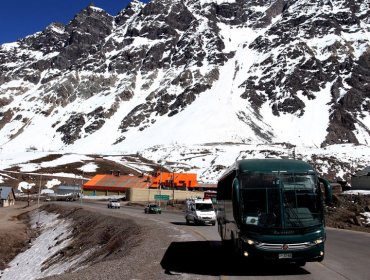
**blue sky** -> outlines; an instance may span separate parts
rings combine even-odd
[[[89,3],[94,3],[94,5],[103,9],[112,15],[115,15],[127,6],[130,0],[6,0],[1,2],[0,13],[0,44],[14,42],[18,39],[42,30],[52,22],[60,22],[66,24],[80,11],[89,5]],[[141,1],[145,3],[149,1]]]

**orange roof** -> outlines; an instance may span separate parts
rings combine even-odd
[[[150,182],[146,181],[147,177],[141,177],[124,175],[120,176],[112,175],[97,175],[83,185],[84,189],[107,190],[111,190],[120,191],[126,190],[129,188],[148,188]]]

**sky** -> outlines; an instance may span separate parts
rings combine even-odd
[[[66,24],[73,19],[75,15],[91,3],[98,7],[103,9],[114,16],[127,6],[130,0],[45,0],[37,0],[33,1],[27,0],[13,0],[9,1],[2,1],[0,11],[0,44],[14,42],[19,39],[43,30],[52,22],[60,22]],[[143,0],[140,2],[148,2],[148,0]]]

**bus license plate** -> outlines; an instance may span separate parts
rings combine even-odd
[[[283,253],[279,254],[279,259],[288,259],[292,258],[292,253]]]

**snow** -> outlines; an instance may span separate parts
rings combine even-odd
[[[237,1],[235,0],[201,0],[199,1],[201,5],[203,5],[209,3],[215,3],[219,5],[225,3],[234,3]]]
[[[175,143],[167,145],[159,145],[140,150],[139,154],[155,163],[159,163],[165,167],[173,170],[176,172],[184,172],[197,173],[199,182],[210,183],[216,183],[223,170],[235,162],[235,160],[246,158],[264,158],[272,154],[276,154],[285,157],[292,157],[292,149],[287,149],[283,144],[261,144],[211,142],[207,144],[183,144]],[[55,160],[38,164],[30,163],[27,161],[46,156],[44,152],[35,151],[31,152],[16,153],[14,158],[13,153],[5,152],[0,153],[0,169],[6,169],[18,165],[22,166],[21,173],[24,169],[33,171],[27,174],[38,176],[46,176],[65,177],[79,179],[88,179],[83,177],[83,172],[95,172],[99,162],[96,158],[79,153],[75,154],[68,153]],[[296,145],[295,150],[297,156],[307,161],[312,161],[314,155],[323,159],[327,159],[334,158],[343,164],[335,166],[325,160],[315,160],[317,165],[321,167],[321,172],[326,173],[330,171],[335,171],[338,177],[344,180],[350,181],[350,178],[344,176],[354,170],[359,170],[366,166],[370,166],[370,148],[365,145],[340,144],[328,146],[324,148]],[[154,167],[150,164],[145,164],[138,162],[129,162],[121,157],[125,153],[121,150],[114,150],[112,149],[100,154],[103,158],[117,162],[144,173],[153,171]],[[37,173],[38,169],[44,166],[51,167],[68,164],[75,162],[82,162],[90,160],[80,168],[81,174],[79,175],[61,172],[50,174]],[[20,182],[18,187],[19,191],[29,189],[33,186],[26,182]],[[45,187],[50,188],[58,184],[59,179],[55,178],[48,181]],[[11,173],[3,174],[0,172],[1,177],[3,181],[6,176],[11,176]],[[222,169],[214,169],[215,166],[222,166]],[[18,172],[12,172],[17,176]]]
[[[0,46],[2,48],[6,51],[10,51],[15,49],[19,47],[19,43],[15,42],[11,43],[5,43],[1,45]]]
[[[22,192],[23,190],[27,190],[32,189],[35,185],[34,183],[30,183],[23,181],[19,183],[18,186],[18,190]]]
[[[308,144],[311,146],[319,146],[324,141],[327,134],[327,128],[329,123],[330,107],[331,106],[322,104],[328,104],[331,100],[330,89],[332,84],[328,83],[324,89],[315,99],[311,100],[301,94],[303,92],[297,92],[297,97],[304,101],[306,107],[304,108],[305,112],[303,116],[299,116],[292,114],[280,114],[280,116],[273,115],[270,104],[266,103],[262,106],[261,113],[265,116],[265,120],[273,127],[276,134],[279,135],[277,142],[286,142],[301,146]]]
[[[56,33],[63,34],[65,31],[65,27],[63,26],[56,26],[56,25],[52,23],[52,24],[47,27],[50,27],[51,30]]]
[[[86,252],[77,258],[61,263],[56,263],[45,269],[44,268],[44,262],[51,258],[61,249],[66,247],[71,241],[72,236],[71,223],[67,220],[59,219],[57,214],[55,214],[42,211],[32,214],[31,223],[33,228],[39,227],[41,234],[36,239],[32,241],[30,248],[19,254],[9,263],[9,267],[2,271],[0,271],[0,278],[3,280],[26,279],[28,280],[37,279],[57,274],[61,274],[66,271],[85,258],[91,251]]]
[[[250,28],[242,28],[237,26],[233,26],[229,25],[219,22],[217,26],[221,29],[220,30],[219,34],[223,37],[224,44],[225,42],[225,47],[224,52],[227,52],[234,51],[239,47],[246,42],[250,42],[254,40],[257,36],[258,33],[254,30]]]
[[[104,12],[106,11],[101,8],[94,6],[90,5],[89,8],[97,12]]]
[[[69,163],[72,163],[87,160],[91,160],[91,157],[85,156],[86,155],[70,154],[66,154],[68,155],[63,155],[63,156],[52,161],[43,162],[41,165],[42,168],[58,166],[59,165],[65,165]]]
[[[347,194],[360,195],[370,195],[370,190],[366,191],[368,190],[350,190],[348,191],[344,191],[343,194]]]
[[[366,224],[370,224],[370,212],[365,212],[361,214],[366,217],[365,222]]]
[[[331,107],[331,83],[327,83],[314,93],[316,98],[310,100],[299,90],[296,95],[305,103],[304,115],[288,114],[273,115],[270,103],[265,103],[257,113],[246,99],[239,98],[244,93],[243,84],[250,76],[257,76],[255,83],[262,83],[265,69],[261,66],[266,59],[274,59],[277,66],[273,71],[281,70],[276,59],[282,52],[291,50],[298,41],[305,43],[313,52],[316,58],[324,62],[333,54],[327,50],[338,42],[345,46],[350,46],[353,59],[357,59],[367,50],[370,40],[369,24],[361,20],[358,27],[341,31],[339,35],[332,34],[308,39],[300,38],[281,49],[273,49],[266,53],[259,53],[247,47],[260,35],[265,36],[266,29],[255,29],[218,23],[221,37],[225,46],[223,53],[236,52],[223,66],[208,65],[205,60],[201,68],[190,64],[186,68],[158,69],[146,75],[139,71],[135,77],[127,74],[107,73],[97,74],[91,71],[72,71],[67,74],[82,83],[86,83],[90,77],[105,78],[110,86],[86,99],[78,98],[64,107],[54,111],[47,117],[35,112],[49,109],[52,105],[41,102],[39,97],[44,95],[45,87],[52,85],[33,84],[23,80],[12,80],[1,84],[0,89],[4,98],[15,98],[11,103],[0,108],[0,114],[15,106],[22,118],[7,123],[0,131],[0,170],[18,166],[20,172],[35,174],[41,169],[81,162],[81,176],[61,172],[47,175],[83,179],[83,172],[96,172],[98,164],[91,154],[101,155],[106,159],[120,163],[141,172],[153,172],[151,165],[129,162],[121,158],[122,154],[137,153],[172,170],[197,173],[199,182],[215,183],[226,167],[242,158],[266,158],[272,151],[290,158],[293,152],[280,143],[286,142],[295,145],[296,154],[306,160],[313,160],[314,156],[322,156],[315,163],[321,167],[321,172],[334,172],[342,178],[352,170],[370,165],[370,141],[369,137],[370,113],[363,111],[355,124],[357,137],[361,145],[342,144],[319,147],[326,137]],[[213,71],[219,73],[219,78],[210,89],[198,95],[192,104],[172,117],[151,114],[148,120],[151,124],[142,131],[137,127],[130,128],[125,134],[126,139],[120,143],[113,144],[122,134],[119,128],[124,117],[140,104],[147,103],[148,97],[157,94],[156,90],[165,89],[167,93],[177,95],[184,89],[168,82],[186,70],[205,76]],[[93,134],[84,133],[74,144],[67,146],[61,141],[61,134],[56,131],[74,112],[88,114],[101,105],[105,111],[112,107],[118,95],[126,90],[133,90],[134,96],[128,101],[120,102],[116,113],[106,119],[103,127]],[[59,54],[55,51],[45,55],[41,52],[19,49],[19,43],[1,44],[1,51],[17,52],[31,63],[40,59],[49,59]],[[164,42],[163,40],[149,40],[143,37],[133,37],[133,43],[125,48],[106,53],[107,65],[114,56],[118,56],[128,48],[140,49],[144,46],[151,47]],[[118,29],[105,39],[122,42],[129,26],[141,28],[135,21],[140,12],[139,7],[127,24]],[[203,49],[208,55],[206,45],[209,26],[203,11],[192,11],[198,21],[197,34],[202,35],[205,42]],[[42,277],[47,276],[28,260],[20,259],[16,263],[24,265],[24,279],[33,279],[28,276]],[[330,5],[325,5],[320,12],[307,5],[307,10],[296,11],[302,15],[311,16],[313,20],[322,13],[332,14]],[[62,154],[57,159],[40,163],[29,162],[44,157],[50,154]],[[199,0],[200,5],[215,3],[233,3],[237,0]],[[348,76],[341,75],[345,87],[340,89],[338,100],[351,88],[345,81]],[[61,184],[59,179],[47,180],[45,193],[55,186]],[[333,158],[344,163],[348,168],[333,166],[324,158]],[[2,279],[12,279],[15,264],[3,273]],[[18,184],[18,190],[23,191],[30,189],[33,185],[23,181]],[[301,62],[287,59],[287,73]],[[54,226],[67,231],[68,222],[60,221]],[[42,78],[59,74],[57,70],[42,72]],[[335,13],[344,10],[337,0],[333,8]],[[254,12],[264,12],[268,6],[255,6]],[[256,134],[255,130],[272,138],[269,142]],[[45,233],[45,242],[53,242],[52,233]],[[43,213],[40,217],[46,221],[45,232],[49,229],[47,222],[50,217]],[[285,93],[277,89],[276,94],[283,102]],[[360,13],[365,13],[370,6],[364,3]],[[67,76],[61,76],[60,84],[68,83]],[[0,184],[9,175],[0,173]],[[6,67],[20,67],[15,63],[6,63]],[[85,127],[96,119],[92,118],[86,121]],[[52,27],[55,32],[65,32],[57,27]],[[273,41],[278,35],[274,35],[266,39]],[[101,199],[101,197],[86,197],[82,199]],[[35,240],[33,247],[37,248],[39,241]],[[89,7],[100,12],[101,8]],[[360,191],[348,191],[354,195]],[[23,94],[19,94],[19,89],[25,90]],[[46,92],[52,97],[55,92]],[[181,38],[189,34],[180,33]],[[369,213],[366,220],[370,223]],[[31,152],[30,147],[37,148]]]
[[[248,151],[254,150],[253,156],[266,156],[257,148],[269,143],[266,149],[274,149],[274,143],[286,142],[295,145],[308,160],[315,154],[323,154],[336,157],[351,165],[369,165],[369,141],[370,113],[363,111],[356,121],[356,136],[365,151],[363,155],[351,156],[358,153],[358,148],[354,146],[329,146],[325,150],[318,148],[326,137],[331,107],[331,83],[327,83],[314,93],[316,99],[309,99],[299,90],[296,95],[305,103],[304,115],[281,113],[279,118],[272,113],[271,104],[265,102],[261,109],[253,108],[248,100],[240,98],[244,91],[243,83],[251,76],[256,76],[255,83],[262,83],[265,69],[263,66],[266,59],[273,59],[278,68],[272,68],[271,77],[281,69],[276,58],[280,54],[294,49],[294,44],[299,41],[307,44],[318,59],[325,60],[329,56],[327,49],[337,42],[347,42],[353,49],[352,53],[355,58],[363,53],[370,40],[370,32],[365,28],[368,24],[361,20],[362,32],[354,32],[344,29],[340,35],[331,34],[321,37],[317,36],[308,40],[300,38],[281,49],[275,48],[265,53],[255,51],[248,47],[258,36],[265,36],[269,26],[263,29],[255,29],[218,23],[220,34],[225,46],[223,53],[236,52],[223,66],[208,65],[205,60],[202,67],[191,65],[184,67],[165,69],[157,69],[148,74],[138,71],[136,76],[127,74],[109,73],[98,74],[88,70],[72,71],[61,75],[60,84],[67,85],[69,76],[83,85],[93,76],[110,84],[86,99],[78,98],[64,107],[53,111],[47,117],[36,111],[49,109],[54,105],[42,103],[39,98],[45,94],[45,88],[52,85],[34,84],[21,80],[14,80],[0,85],[1,92],[6,92],[6,98],[15,98],[10,104],[0,108],[1,113],[16,107],[22,118],[7,123],[0,131],[0,170],[18,165],[21,172],[34,172],[40,169],[75,162],[94,161],[88,154],[116,154],[139,153],[167,161],[176,161],[179,169],[189,166],[198,173],[201,179],[215,181],[218,174],[212,171],[212,164],[228,165]],[[171,117],[152,113],[140,127],[129,127],[122,142],[114,144],[122,135],[120,128],[123,118],[138,106],[152,100],[155,104],[159,90],[178,96],[183,90],[180,85],[171,85],[171,81],[186,70],[190,71],[194,77],[199,73],[206,79],[210,72],[220,76],[210,89],[198,95],[192,104]],[[116,98],[125,90],[131,90],[134,94],[132,99],[117,104],[117,110],[110,118],[106,118],[103,127],[92,134],[86,133],[84,129],[96,119],[87,117],[80,138],[71,145],[64,144],[57,129],[68,120],[71,115],[77,112],[88,114],[101,105],[106,113],[115,103]],[[210,20],[188,3],[191,11],[198,20],[196,34],[203,36],[203,50],[208,53],[207,44]],[[130,25],[139,30],[138,9],[135,16],[129,19],[129,24],[119,27],[107,38],[120,41]],[[133,44],[124,48],[138,48],[144,44],[150,46],[161,43],[163,40],[149,40],[143,37],[133,37]],[[61,153],[62,157],[50,162],[38,163],[28,163],[30,161],[52,153]],[[19,54],[29,58],[30,62],[43,57],[41,52],[19,50]],[[197,150],[208,150],[212,152],[185,160],[175,149],[182,149],[182,155],[188,155]],[[311,3],[308,13],[318,13],[313,19],[323,13],[330,13],[327,4],[322,12],[315,9],[316,4]],[[81,173],[96,171],[97,164],[88,163],[80,168]],[[287,59],[286,73],[301,62],[296,59]],[[19,43],[1,45],[2,50],[18,51]],[[202,0],[199,4],[212,3],[234,3],[234,0]],[[347,76],[341,76],[345,88],[340,88],[339,98],[351,87],[345,83]],[[131,168],[150,172],[150,167],[130,163]],[[277,87],[275,94],[283,101],[286,93]],[[107,53],[106,57],[111,58],[121,52],[113,49],[111,53]],[[58,73],[44,71],[41,77],[47,77]],[[59,173],[54,176],[76,177],[74,174]],[[164,154],[159,155],[149,152],[155,147]],[[344,2],[333,8],[339,13]],[[262,5],[255,8],[261,11],[269,5]],[[295,5],[301,5],[298,1],[288,8],[293,10]],[[20,88],[25,91],[24,94],[15,94]],[[266,38],[272,42],[277,34]],[[33,152],[26,152],[31,146],[36,148]],[[192,38],[188,33],[184,32],[181,36]],[[50,98],[56,93],[47,91]],[[57,52],[52,52],[48,56],[55,56]],[[218,160],[227,157],[225,163]],[[265,92],[256,92],[264,97]],[[338,170],[338,174],[343,175],[343,170]],[[299,9],[298,13],[305,13]],[[261,135],[268,135],[263,139]]]
[[[99,167],[94,163],[89,163],[87,164],[86,164],[79,168],[78,169],[84,172],[96,172],[96,169]]]
[[[14,88],[14,101],[0,109],[4,113],[7,109],[17,107],[22,120],[12,120],[0,130],[0,144],[4,151],[15,153],[32,145],[40,151],[58,151],[76,153],[107,153],[111,151],[120,152],[136,152],[158,145],[194,145],[213,142],[243,142],[264,144],[266,140],[256,136],[255,129],[263,134],[271,136],[271,142],[288,142],[296,145],[312,147],[319,146],[325,138],[329,118],[331,95],[329,82],[317,92],[315,100],[309,100],[299,91],[298,96],[306,104],[303,117],[292,114],[283,114],[279,117],[273,116],[271,108],[272,104],[265,103],[260,111],[256,113],[247,100],[240,98],[243,93],[243,82],[252,75],[257,76],[256,83],[262,83],[264,67],[258,66],[267,58],[275,58],[285,50],[273,49],[265,54],[254,52],[248,46],[260,35],[264,36],[268,26],[263,29],[255,29],[239,26],[233,26],[219,22],[220,34],[225,46],[223,53],[235,52],[235,56],[222,66],[217,67],[204,63],[202,67],[188,66],[184,68],[166,70],[160,69],[149,73],[156,77],[153,82],[139,71],[136,76],[106,72],[102,74],[84,70],[69,72],[58,81],[62,84],[67,83],[67,76],[71,76],[83,85],[91,77],[110,79],[110,85],[85,100],[78,98],[61,110],[55,110],[47,117],[34,111],[52,108],[50,104],[43,104],[38,98],[44,94],[44,85],[15,80],[1,85],[0,88],[9,93]],[[120,127],[123,118],[139,105],[147,102],[147,98],[157,90],[165,89],[167,93],[177,95],[184,90],[179,86],[171,85],[168,81],[176,77],[184,70],[190,70],[194,76],[198,70],[202,76],[217,70],[220,78],[213,84],[211,89],[200,94],[193,103],[184,110],[171,117],[152,114],[148,118],[148,127],[131,127],[125,134],[126,139],[114,146],[114,142],[122,136]],[[113,106],[117,95],[126,90],[133,90],[134,96],[131,100],[120,103],[116,113],[104,122],[103,127],[91,135],[83,130],[96,119],[90,117],[82,129],[81,138],[68,147],[61,141],[61,134],[55,131],[73,114],[79,112],[86,114],[101,106],[107,111]],[[337,42],[351,47],[351,52],[356,60],[366,49],[370,40],[367,24],[364,19],[358,26],[360,31],[345,29],[338,35],[332,34],[314,37],[308,40],[297,38],[308,45],[318,59],[325,61],[332,53],[327,49]],[[185,3],[198,20],[196,34],[203,36],[203,50],[209,55],[207,32],[209,32],[209,19],[203,15],[203,11],[196,11],[191,3]],[[129,26],[134,26],[138,31],[142,27],[137,16],[140,12],[138,8],[127,24],[119,27],[105,40],[123,40]],[[368,129],[370,122],[370,115],[365,111],[361,116],[362,123],[356,122],[357,137],[361,144],[369,144]],[[312,22],[323,14],[333,13],[329,4],[324,6],[320,11],[315,3],[306,3],[307,11],[299,10],[298,13],[313,13]],[[143,36],[133,36],[133,43],[124,48],[141,49],[144,44],[148,47],[163,43],[163,40],[149,40]],[[52,52],[45,56],[40,52],[21,49],[18,54],[30,58],[30,63],[35,60],[49,58],[59,53]],[[233,0],[201,0],[200,5],[215,3],[219,5],[237,2]],[[10,51],[20,48],[18,43],[1,45],[2,49]],[[108,61],[125,50],[113,50],[105,54]],[[37,164],[33,165],[21,166],[23,173],[41,168]],[[262,5],[255,4],[255,11],[264,12],[272,3],[266,3]],[[300,62],[290,59],[287,63],[287,73]],[[333,7],[335,13],[342,11],[345,3],[336,1],[337,5]],[[298,1],[288,8],[293,12],[302,2]],[[27,89],[25,93],[16,95],[19,86]],[[284,93],[277,88],[276,95],[284,99]],[[41,77],[48,77],[54,73],[44,71]],[[344,94],[347,89],[340,88],[340,93]],[[193,38],[185,32],[181,36]],[[293,46],[296,42],[291,42],[286,48]],[[101,8],[89,7],[100,12]],[[149,89],[142,86],[146,84],[150,84]],[[162,23],[154,18],[153,23]],[[275,35],[266,39],[274,40]],[[144,4],[137,2],[139,8]],[[342,76],[343,82],[348,77]],[[50,96],[56,93],[48,92]],[[51,28],[60,28],[52,25]],[[274,71],[282,69],[277,67]],[[369,6],[364,4],[364,9]]]
[[[47,182],[45,186],[48,188],[46,189],[50,189],[57,185],[60,185],[61,183],[62,182],[57,179],[53,179],[48,181]]]

